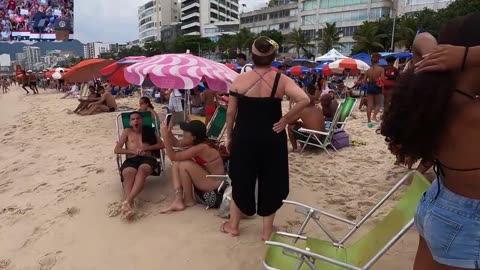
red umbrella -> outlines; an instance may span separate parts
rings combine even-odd
[[[126,87],[130,84],[125,80],[124,69],[129,66],[147,59],[147,57],[143,56],[130,56],[132,57],[127,57],[109,65],[101,70],[100,73],[102,77],[109,80],[110,84],[115,86]]]
[[[70,83],[81,82],[87,82],[95,79],[100,77],[100,70],[109,65],[113,62],[113,60],[99,59],[90,59],[82,61],[73,67],[71,69],[68,73],[63,76],[64,80]]]

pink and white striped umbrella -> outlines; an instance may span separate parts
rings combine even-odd
[[[229,86],[238,74],[230,69],[225,65],[214,61],[188,54],[164,54],[151,57],[139,63],[127,67],[124,71],[126,80],[135,85],[141,85],[148,76],[155,85],[161,88],[192,89],[201,82],[206,82],[211,90],[224,92],[228,92]]]

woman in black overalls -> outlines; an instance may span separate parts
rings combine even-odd
[[[276,42],[266,37],[259,37],[252,46],[252,59],[255,66],[254,70],[240,74],[232,84],[228,108],[226,132],[227,136],[227,147],[231,150],[230,169],[230,177],[232,181],[232,189],[233,201],[230,208],[231,220],[221,225],[221,231],[235,236],[239,236],[239,225],[241,214],[250,215],[257,214],[264,217],[262,239],[267,240],[273,231],[273,224],[275,213],[282,205],[282,201],[288,196],[289,184],[287,137],[285,127],[299,113],[308,105],[309,99],[303,90],[297,86],[295,82],[284,75],[274,72],[271,68],[278,46]],[[285,94],[295,101],[296,105],[286,115],[282,117],[282,99]],[[255,186],[258,178],[258,202],[255,201]]]

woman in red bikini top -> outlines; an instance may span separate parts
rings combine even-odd
[[[175,194],[175,198],[170,206],[161,211],[163,213],[169,213],[175,211],[180,211],[190,206],[196,204],[193,191],[202,198],[213,194],[216,200],[221,200],[221,194],[217,194],[219,188],[223,181],[222,179],[211,178],[207,178],[207,175],[225,175],[225,170],[223,160],[217,148],[211,143],[206,134],[206,127],[204,123],[197,120],[189,122],[184,122],[180,124],[180,128],[184,131],[184,140],[193,142],[193,145],[184,150],[176,152],[173,150],[174,142],[171,135],[172,126],[167,126],[163,123],[160,129],[164,142],[167,155],[173,163],[172,173],[172,177]],[[214,206],[218,202],[212,202]]]

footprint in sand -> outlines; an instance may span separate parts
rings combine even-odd
[[[72,217],[80,212],[80,209],[76,207],[69,207],[71,208],[67,208],[65,213],[71,217]]]
[[[48,253],[39,259],[38,262],[40,266],[40,270],[47,270],[51,269],[55,266],[56,262],[56,255],[51,253]]]
[[[0,194],[7,191],[8,189],[9,191],[9,187],[12,182],[10,179],[9,181],[0,184]]]
[[[0,259],[0,269],[8,269],[6,268],[10,265],[11,261],[10,259]]]
[[[115,217],[121,214],[121,210],[120,212],[121,207],[121,203],[117,202],[111,202],[113,203],[109,203],[107,207],[107,215],[110,217]]]

